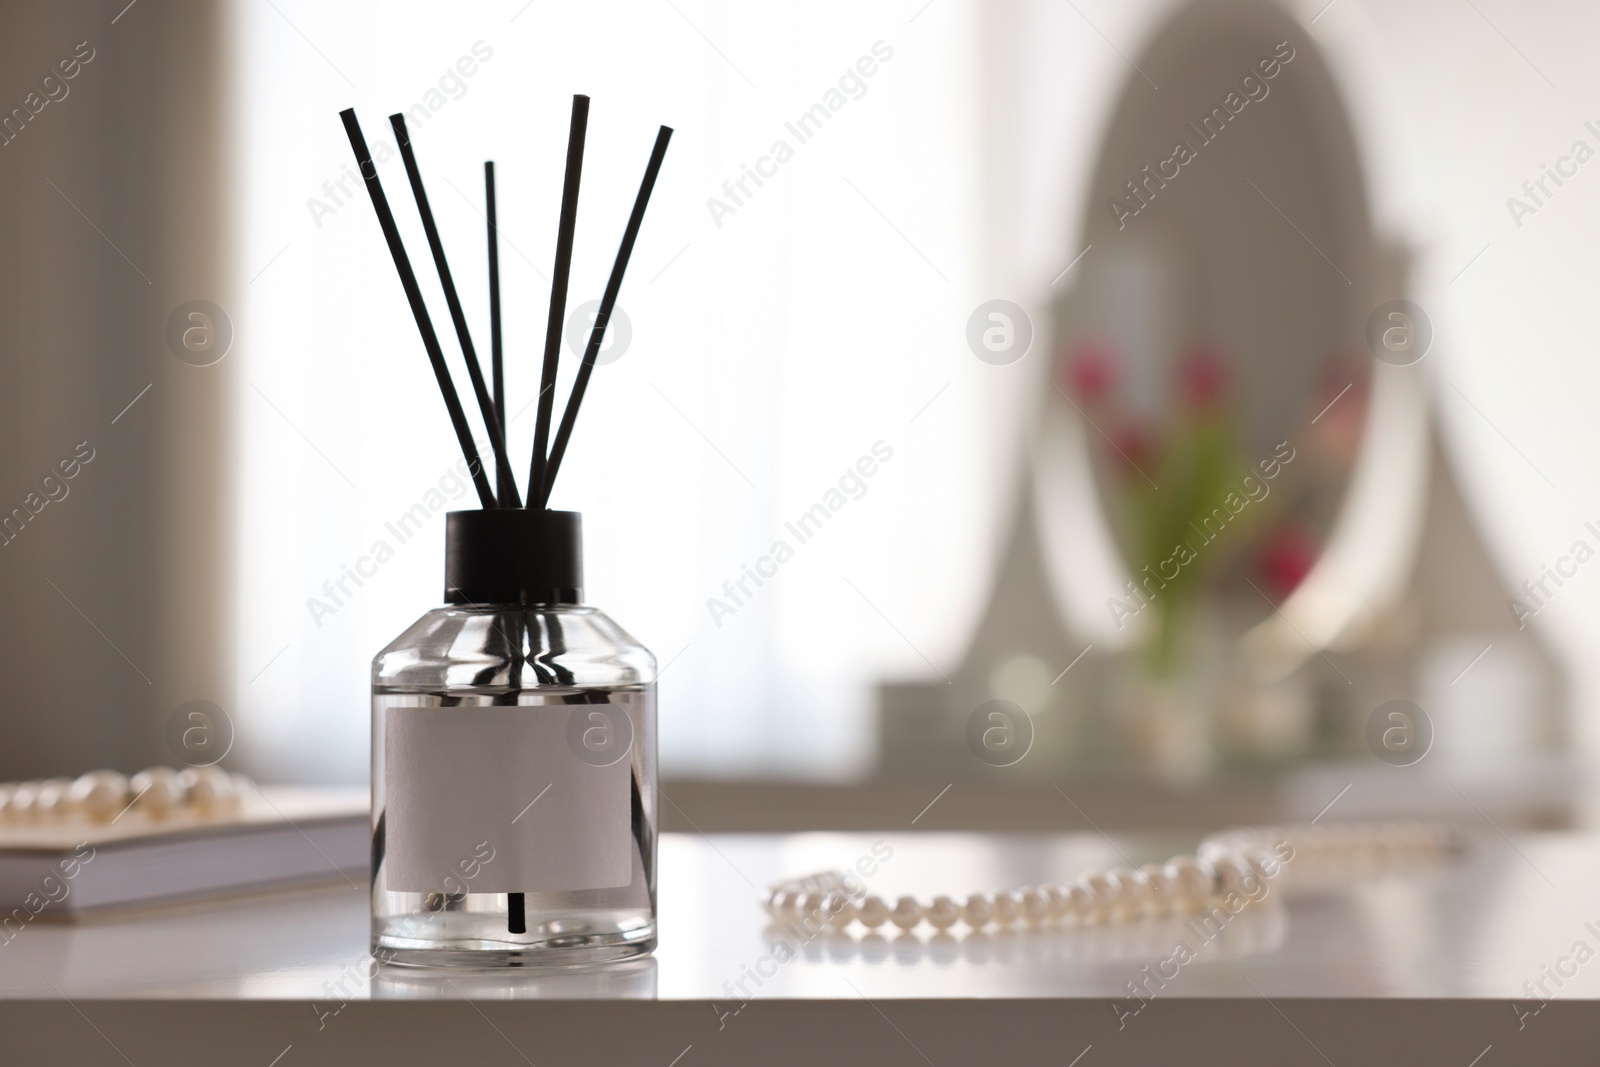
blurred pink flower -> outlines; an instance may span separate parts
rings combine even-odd
[[[1125,422],[1110,431],[1109,439],[1120,460],[1126,461],[1122,466],[1132,465],[1133,469],[1124,470],[1130,476],[1137,476],[1140,471],[1147,471],[1156,458],[1155,442],[1146,428],[1134,422]]]
[[[1203,410],[1215,408],[1225,399],[1231,380],[1231,371],[1228,359],[1220,347],[1208,342],[1196,342],[1188,347],[1179,358],[1177,376],[1181,396],[1189,407]]]
[[[1283,524],[1270,532],[1262,540],[1258,558],[1260,575],[1268,587],[1268,594],[1279,600],[1285,598],[1303,581],[1314,565],[1319,554],[1319,548],[1312,536],[1302,527],[1294,524]]]
[[[1117,354],[1109,343],[1096,339],[1079,340],[1065,350],[1058,364],[1059,384],[1069,394],[1087,403],[1095,403],[1107,397],[1113,389],[1117,375]]]

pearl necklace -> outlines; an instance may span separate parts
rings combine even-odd
[[[1195,915],[1214,907],[1226,907],[1231,914],[1264,901],[1292,869],[1295,888],[1339,885],[1353,876],[1414,868],[1463,852],[1466,842],[1455,828],[1404,823],[1241,828],[1204,838],[1196,855],[1179,855],[1161,864],[1090,871],[1068,885],[1045,885],[988,893],[975,893],[960,901],[943,895],[924,900],[902,895],[892,904],[868,892],[856,873],[833,871],[777,883],[767,894],[764,907],[775,920],[806,923],[843,930],[857,922],[870,930],[888,923],[908,932],[924,922],[941,932],[960,922],[974,930],[1011,926],[1020,921],[1030,927],[1057,924],[1090,925],[1166,915]]]
[[[180,772],[158,765],[129,777],[112,770],[91,771],[75,779],[61,778],[0,784],[0,823],[84,821],[113,822],[136,804],[139,813],[156,819],[182,814],[211,818],[226,816],[238,809],[245,788],[254,785],[249,778],[214,767],[189,767]]]

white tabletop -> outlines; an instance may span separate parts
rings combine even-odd
[[[660,947],[652,958],[583,973],[435,973],[402,968],[373,969],[367,951],[367,897],[360,884],[75,923],[33,922],[0,948],[0,998],[167,998],[353,1000],[372,998],[633,998],[735,1002],[748,999],[1117,998],[1184,938],[1198,956],[1160,989],[1161,997],[1529,998],[1524,983],[1543,979],[1551,998],[1600,997],[1600,966],[1573,962],[1579,942],[1600,954],[1600,839],[1557,834],[1484,838],[1454,867],[1379,879],[1348,891],[1247,910],[1209,944],[1177,920],[1147,921],[1098,929],[939,934],[931,932],[824,934],[807,943],[771,925],[758,903],[760,890],[777,879],[848,865],[877,846],[894,850],[872,882],[874,892],[956,893],[1069,879],[1086,868],[1163,858],[1193,842],[1072,835],[1041,837],[903,834],[663,835],[660,853]]]

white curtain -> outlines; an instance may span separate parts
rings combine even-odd
[[[996,250],[979,245],[988,134],[980,119],[978,14],[970,3],[754,5],[691,1],[586,5],[329,5],[280,0],[242,8],[239,171],[245,184],[241,276],[250,280],[240,319],[242,473],[238,716],[240,761],[265,777],[360,780],[367,764],[368,662],[378,649],[441,598],[443,508],[402,544],[386,524],[437,490],[451,508],[477,506],[450,471],[460,458],[366,194],[358,186],[337,110],[355,104],[370,142],[393,141],[385,116],[404,109],[480,352],[488,352],[481,160],[497,160],[509,392],[514,413],[535,393],[571,93],[593,96],[570,306],[598,297],[658,122],[677,128],[619,303],[632,324],[631,347],[597,373],[551,504],[585,514],[588,596],[653,649],[662,663],[661,750],[667,774],[842,776],[868,769],[875,757],[875,683],[888,678],[938,678],[958,661],[985,596],[1001,526],[1018,483],[1018,427],[1007,397],[1025,377],[977,361],[963,341],[969,312],[997,293]],[[456,347],[399,162],[379,168],[448,353]],[[513,420],[510,439],[525,479],[532,408]],[[395,552],[386,563],[362,562],[382,540]],[[799,521],[819,503],[828,517],[818,530]],[[343,568],[369,571],[358,587]]]

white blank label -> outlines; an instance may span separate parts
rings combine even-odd
[[[386,883],[389,890],[417,892],[509,893],[612,888],[631,883],[630,758],[601,767],[580,759],[567,746],[568,717],[597,705],[390,707],[386,713],[385,787]],[[608,705],[610,713],[627,714],[622,706]]]

